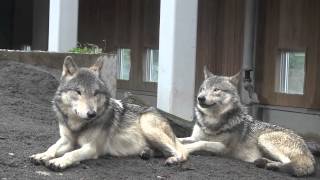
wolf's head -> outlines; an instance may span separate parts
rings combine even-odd
[[[204,66],[204,73],[205,79],[200,87],[197,97],[197,108],[202,112],[207,115],[215,115],[232,109],[240,103],[240,100],[237,88],[240,76],[240,73],[230,77],[222,76],[218,76],[213,74]]]
[[[54,99],[54,103],[58,104],[61,112],[69,117],[74,117],[75,119],[86,120],[92,120],[99,116],[105,109],[104,105],[110,96],[109,91],[100,77],[100,72],[103,65],[103,60],[99,59],[89,68],[79,68],[70,56],[67,56],[64,61],[62,74],[59,86]]]

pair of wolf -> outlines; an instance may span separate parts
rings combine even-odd
[[[315,160],[302,138],[290,130],[254,120],[247,112],[245,107],[241,104],[237,89],[238,76],[231,77],[215,76],[205,68],[205,79],[198,93],[195,111],[196,122],[191,137],[177,138],[173,132],[166,118],[161,115],[155,108],[138,105],[115,99],[110,96],[108,89],[100,76],[103,62],[100,58],[89,68],[79,68],[69,55],[64,61],[60,84],[53,99],[53,107],[58,119],[60,139],[45,152],[29,156],[35,164],[43,164],[51,170],[61,170],[87,159],[94,159],[104,155],[121,156],[140,155],[144,158],[148,158],[156,152],[161,152],[166,158],[166,164],[174,164],[186,161],[189,154],[198,151],[209,151],[219,155],[229,156],[249,162],[254,162],[257,166],[269,169],[283,170],[297,176],[302,176],[312,174],[315,168]]]

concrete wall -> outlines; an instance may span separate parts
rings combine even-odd
[[[293,108],[284,107],[264,106],[257,106],[257,118],[263,120],[261,121],[269,122],[271,123],[280,125],[284,127],[292,129],[299,133],[304,134],[314,134],[320,137],[320,111],[316,111],[307,109]]]
[[[292,129],[300,134],[307,135],[313,134],[320,138],[320,111],[316,111],[304,109],[279,107],[265,106],[258,105],[253,107],[253,113],[255,114],[256,118],[265,122],[268,122]],[[157,96],[152,94],[147,94],[135,91],[129,91],[133,94],[140,98],[148,104],[156,107]],[[117,98],[122,98],[125,90],[117,90]]]
[[[0,50],[0,61],[5,60],[16,61],[25,63],[39,66],[43,66],[56,69],[61,71],[65,56],[72,56],[78,66],[83,67],[88,67],[92,65],[98,58],[104,58],[104,64],[101,76],[110,89],[112,97],[116,97],[116,72],[117,68],[116,63],[116,55],[112,54],[86,54],[64,53],[59,53],[37,52],[30,52],[6,50]]]

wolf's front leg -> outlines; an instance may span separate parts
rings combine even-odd
[[[196,142],[188,144],[184,144],[184,147],[187,149],[188,153],[192,153],[198,151],[206,151],[211,152],[216,154],[220,154],[224,152],[226,148],[226,147],[223,143],[219,142],[200,141],[199,141]]]
[[[183,144],[186,144],[193,143],[200,140],[203,136],[203,133],[200,127],[196,124],[193,129],[192,134],[190,137],[180,138],[177,139]]]
[[[89,159],[94,159],[98,158],[98,154],[95,146],[94,146],[90,144],[86,144],[79,149],[69,152],[65,154],[61,157],[49,160],[46,164],[47,167],[52,170],[57,171],[62,170],[72,165],[80,162],[81,161]]]
[[[67,138],[61,137],[57,142],[48,148],[48,150],[42,153],[40,153],[32,155],[29,157],[33,163],[38,165],[39,164],[44,163],[50,160],[51,159],[61,156],[67,152],[73,149],[73,143],[68,140]]]
[[[186,144],[193,143],[197,140],[193,137],[191,135],[190,137],[180,138],[177,139],[183,144]]]

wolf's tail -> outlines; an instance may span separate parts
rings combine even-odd
[[[312,175],[315,171],[315,161],[312,155],[310,153],[310,157],[309,155],[299,155],[295,157],[291,158],[291,162],[286,164],[284,164],[280,167],[279,168],[280,171],[285,172],[297,177]]]

